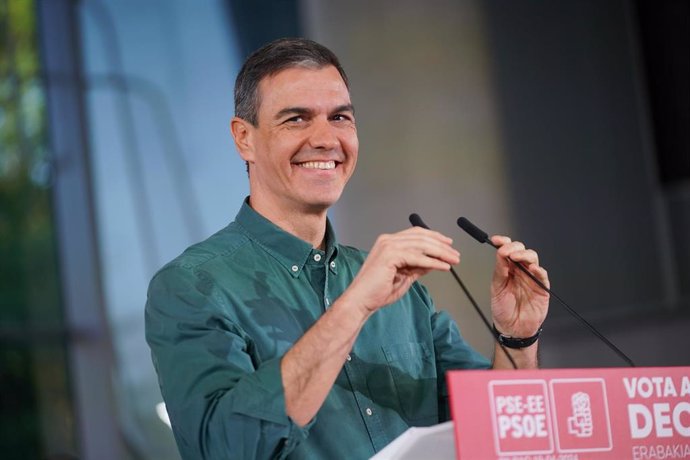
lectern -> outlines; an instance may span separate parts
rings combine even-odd
[[[653,368],[578,369],[524,370],[514,371],[452,371],[447,375],[453,421],[428,428],[411,428],[373,458],[378,459],[451,459],[487,459],[538,460],[617,459],[661,460],[690,459],[690,367],[659,367]]]

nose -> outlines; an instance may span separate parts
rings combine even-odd
[[[340,143],[336,134],[336,128],[327,120],[320,119],[315,121],[312,127],[312,132],[310,133],[309,140],[310,147],[314,149],[327,150],[333,150],[337,148]]]

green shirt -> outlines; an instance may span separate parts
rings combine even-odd
[[[425,288],[417,282],[398,302],[374,313],[363,327],[331,391],[315,418],[306,427],[299,427],[286,414],[279,359],[347,288],[365,261],[366,253],[337,243],[330,222],[327,226],[327,246],[324,252],[287,233],[251,209],[246,201],[233,223],[206,240],[191,247],[159,271],[150,283],[146,308],[146,334],[179,450],[184,459],[319,458],[370,458],[409,427],[432,425],[449,419],[444,371],[460,368],[487,368],[490,363],[464,342],[455,324],[445,312],[437,312]]]

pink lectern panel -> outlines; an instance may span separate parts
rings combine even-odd
[[[447,374],[454,425],[457,456],[461,459],[560,460],[587,459],[608,459],[665,460],[690,458],[690,367],[651,368],[581,369],[562,369],[523,371],[452,371]]]

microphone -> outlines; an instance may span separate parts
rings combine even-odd
[[[481,243],[486,243],[490,244],[495,247],[496,247],[491,241],[488,237],[488,234],[477,227],[464,217],[459,217],[456,223],[471,236]]]
[[[494,334],[493,329],[486,317],[479,307],[477,303],[451,265],[450,272],[460,286],[474,308],[477,314],[478,314],[489,331],[493,339],[501,348],[514,369],[518,369],[514,360],[508,352],[503,344],[499,342]],[[417,213],[412,213],[409,217],[410,223],[414,226],[429,229],[429,228]]]
[[[511,262],[537,284],[541,288],[547,292],[561,303],[569,313],[584,325],[598,338],[613,351],[631,367],[636,367],[631,359],[611,342],[592,325],[574,310],[571,306],[555,293],[547,287],[531,273],[520,263],[516,262],[509,258]],[[497,249],[499,248],[488,237],[487,233],[483,231],[473,224],[466,217],[460,217],[457,221],[458,226],[479,242],[482,243],[487,243]]]

